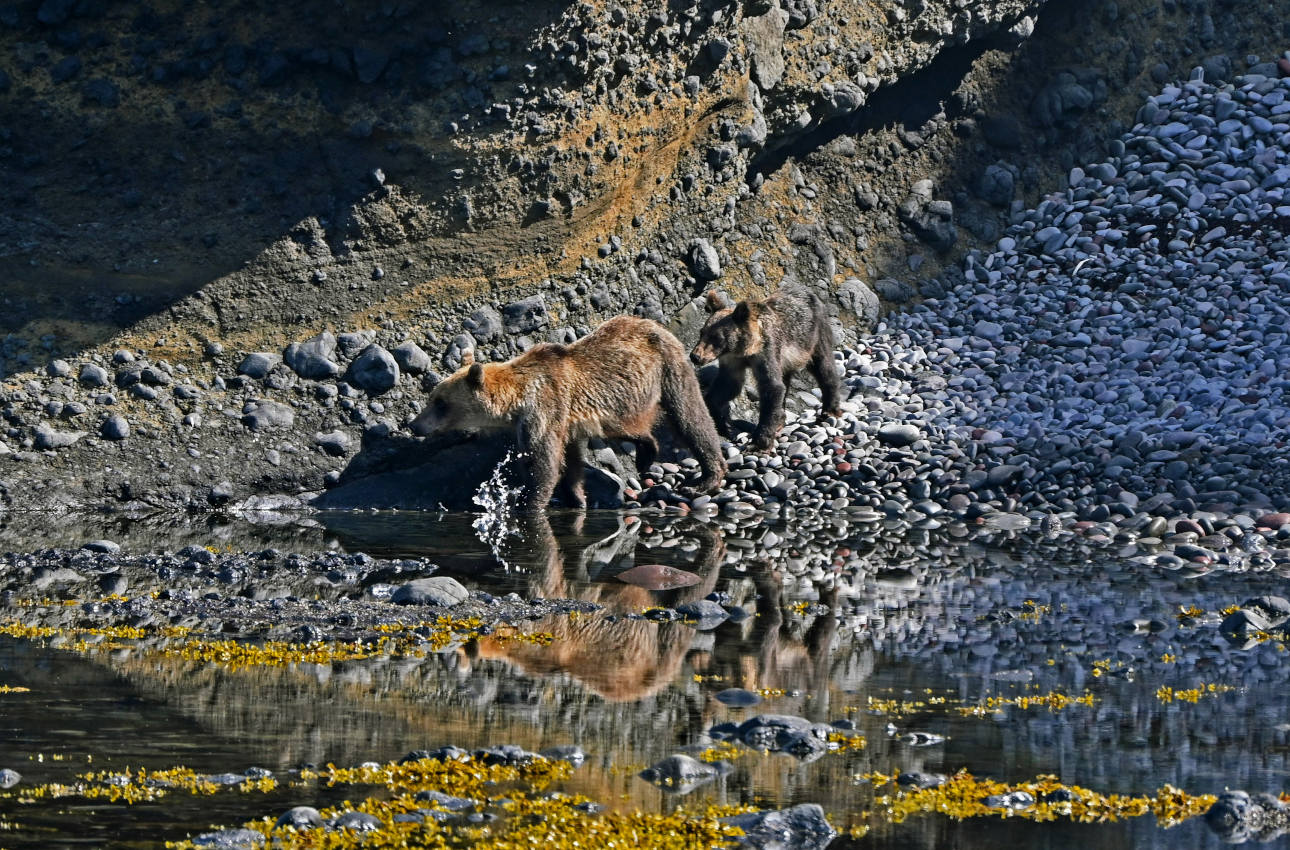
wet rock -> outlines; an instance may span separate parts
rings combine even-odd
[[[689,793],[698,787],[713,780],[720,774],[714,765],[702,762],[684,754],[675,754],[660,761],[640,772],[639,777],[667,792],[681,795]]]
[[[50,362],[46,367],[46,374],[51,377],[60,378],[71,376],[72,370],[70,365],[66,360],[56,359]]]
[[[700,631],[707,631],[717,627],[728,619],[729,615],[721,605],[706,599],[677,605],[674,610],[682,616],[684,622]]]
[[[272,400],[261,400],[257,399],[248,402],[243,409],[241,420],[242,424],[254,431],[273,430],[290,428],[294,424],[295,418],[294,413],[289,406]]]
[[[458,812],[472,810],[480,805],[479,801],[468,798],[452,796],[432,789],[416,792],[415,800],[430,803],[438,808],[451,812]]]
[[[349,811],[328,821],[328,826],[334,830],[344,830],[361,833],[379,831],[384,825],[380,818],[365,812]]]
[[[917,771],[903,771],[896,777],[896,784],[903,788],[924,789],[938,787],[948,782],[948,777],[943,774]]]
[[[400,373],[398,364],[393,356],[379,345],[371,344],[364,349],[352,362],[344,377],[346,381],[364,390],[370,395],[378,395],[392,389],[398,381]]]
[[[274,830],[290,827],[295,829],[302,830],[317,828],[323,826],[323,820],[319,811],[315,808],[308,806],[296,806],[286,811],[278,818],[273,827]]]
[[[198,847],[216,850],[255,850],[265,845],[265,836],[261,833],[254,830],[243,828],[235,828],[200,834],[192,839],[192,843]]]
[[[716,693],[715,698],[719,702],[732,707],[750,707],[760,703],[764,700],[760,694],[743,688],[728,688]]]
[[[283,360],[299,377],[311,380],[323,380],[334,377],[340,373],[340,368],[334,359],[337,343],[336,337],[328,331],[324,331],[302,343],[292,343],[284,350]]]
[[[1002,794],[988,796],[982,801],[985,806],[992,808],[1001,808],[1017,810],[1022,810],[1032,807],[1036,802],[1034,796],[1025,791],[1018,790]]]
[[[1268,841],[1290,829],[1290,808],[1275,795],[1267,794],[1252,794],[1242,791],[1225,791],[1204,815],[1206,824],[1226,842],[1235,844],[1255,840],[1262,842]]]
[[[515,745],[501,745],[501,746],[479,749],[475,750],[472,755],[475,760],[487,765],[498,765],[515,766],[529,764],[542,760],[542,756]]]
[[[469,592],[457,580],[447,576],[435,576],[413,580],[398,587],[390,598],[393,603],[405,605],[431,605],[449,607],[462,603],[469,597]]]
[[[0,790],[7,790],[14,787],[21,782],[22,776],[18,772],[8,768],[0,769]]]
[[[576,767],[580,766],[587,760],[587,753],[580,747],[576,745],[566,745],[543,749],[539,754],[544,758],[554,761],[564,761]]]
[[[822,807],[817,804],[801,804],[782,810],[748,813],[722,819],[724,823],[737,827],[745,833],[736,839],[739,845],[756,850],[824,850],[838,834],[827,820]]]
[[[104,554],[114,555],[119,554],[121,550],[121,546],[113,541],[102,539],[87,542],[80,547],[87,551]]]

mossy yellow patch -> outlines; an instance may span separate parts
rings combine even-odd
[[[1166,784],[1152,796],[1134,796],[1102,793],[1078,786],[1064,785],[1054,776],[1040,776],[1032,781],[1013,784],[978,778],[961,771],[939,787],[913,790],[900,790],[878,797],[871,817],[899,824],[914,815],[937,813],[959,820],[976,817],[1014,817],[1037,821],[1051,821],[1063,818],[1082,823],[1107,822],[1153,814],[1161,826],[1169,827],[1204,813],[1218,799],[1212,795],[1192,795]],[[1017,809],[987,806],[984,801],[991,796],[1008,794],[1014,792],[1026,792],[1036,800],[1032,806]],[[875,773],[856,777],[872,781],[876,788],[893,781],[895,777]],[[1044,801],[1056,791],[1069,791],[1073,799],[1059,801]]]
[[[661,850],[722,846],[740,834],[738,829],[721,823],[721,818],[748,810],[739,806],[717,806],[662,815],[637,812],[595,812],[596,806],[587,797],[545,791],[550,784],[568,778],[572,769],[567,763],[542,759],[520,765],[487,765],[473,759],[457,760],[426,759],[402,764],[340,768],[333,766],[301,777],[330,785],[380,786],[382,794],[320,810],[324,820],[355,810],[379,819],[381,828],[365,832],[276,829],[273,815],[243,825],[269,837],[274,847],[289,850],[296,848],[477,848],[481,850],[518,850],[522,848],[657,848]],[[397,816],[438,808],[433,802],[415,799],[419,791],[433,791],[477,801],[477,809],[500,815],[498,819],[477,826],[458,819],[443,824],[431,816],[396,820]],[[174,850],[189,850],[197,845],[187,841],[166,844]]]

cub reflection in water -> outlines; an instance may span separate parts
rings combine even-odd
[[[614,575],[632,566],[641,520],[628,516],[615,533],[586,546],[561,546],[546,515],[527,517],[522,535],[534,549],[532,578],[527,593],[532,597],[581,599],[604,607],[588,613],[554,615],[525,623],[526,631],[551,633],[555,640],[547,646],[482,637],[465,648],[471,658],[502,660],[533,676],[568,674],[604,699],[616,702],[634,701],[655,694],[674,680],[697,632],[681,622],[660,623],[623,617],[657,605],[671,606],[703,598],[714,588],[726,550],[717,530],[694,520],[682,520],[681,535],[698,541],[692,564],[681,566],[701,576],[699,584],[667,591],[652,591],[617,580]],[[582,517],[573,517],[573,534],[581,533]]]
[[[783,573],[765,561],[749,566],[747,573],[756,590],[756,616],[741,623],[724,623],[717,630],[712,653],[694,653],[689,660],[695,673],[710,677],[712,684],[704,684],[709,697],[703,711],[705,722],[724,712],[714,698],[716,691],[734,687],[756,690],[795,692],[812,696],[806,703],[806,716],[813,721],[829,721],[829,690],[832,658],[838,636],[838,589],[836,583],[820,590],[819,603],[823,607],[803,629],[800,621],[791,621],[785,617],[785,604],[782,598]]]

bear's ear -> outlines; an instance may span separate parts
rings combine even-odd
[[[710,290],[707,294],[705,302],[705,306],[708,313],[713,313],[731,306],[729,297],[723,292],[719,290]]]
[[[469,368],[466,377],[468,384],[475,388],[479,388],[483,386],[483,366],[479,363],[472,363]]]
[[[462,366],[469,366],[475,363],[475,355],[473,349],[467,349],[461,353],[461,362]]]
[[[733,310],[732,317],[736,322],[743,323],[747,322],[750,316],[750,309],[747,301],[740,301]]]

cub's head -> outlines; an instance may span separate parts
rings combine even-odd
[[[468,432],[482,430],[494,424],[495,417],[489,412],[484,392],[485,377],[483,364],[473,362],[473,357],[462,368],[435,386],[421,412],[409,426],[415,435],[426,437],[441,433],[457,431]]]
[[[699,339],[690,356],[693,363],[700,366],[719,358],[732,355],[742,357],[751,356],[760,351],[762,344],[760,327],[754,310],[746,300],[732,305],[728,297],[716,291],[709,291],[706,304],[710,315],[700,333]]]

